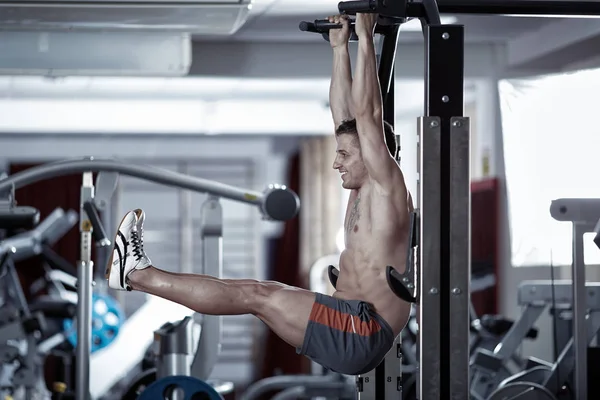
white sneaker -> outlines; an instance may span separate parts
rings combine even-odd
[[[137,220],[137,231],[138,231],[140,235],[140,239],[143,243],[143,226],[145,219],[145,212],[141,209],[136,209],[132,211],[136,214]]]
[[[127,283],[127,276],[134,270],[139,270],[151,266],[151,261],[145,254],[141,238],[143,234],[143,223],[145,216],[143,210],[139,209],[127,213],[124,217],[120,224],[114,239],[112,255],[109,261],[106,272],[106,277],[110,288],[118,290],[126,290],[130,291],[131,287]],[[142,219],[137,219],[139,215]]]
[[[137,232],[139,236],[139,242],[141,250],[148,264],[151,265],[151,261],[148,256],[147,256],[143,250],[143,227],[145,219],[145,212],[141,209],[136,209],[132,211],[134,211],[136,215],[137,219]],[[140,269],[142,268],[137,268]]]

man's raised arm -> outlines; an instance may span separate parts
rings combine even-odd
[[[356,122],[360,142],[363,161],[371,178],[384,187],[389,187],[393,174],[398,172],[397,164],[390,154],[386,146],[383,123],[383,104],[379,81],[374,42],[374,29],[378,14],[371,14],[357,13],[355,28],[358,39],[358,51],[352,91],[352,108]]]
[[[343,24],[343,29],[330,29],[329,38],[333,51],[333,67],[329,95],[329,102],[333,120],[335,125],[334,129],[338,128],[342,122],[353,119],[352,113],[350,109],[352,80],[350,57],[348,47],[348,42],[350,35],[350,28],[347,16],[336,16],[328,18],[330,22]]]

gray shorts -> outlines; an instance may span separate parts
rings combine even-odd
[[[315,362],[335,372],[350,375],[356,375],[365,373],[373,369],[381,362],[392,346],[395,338],[393,331],[387,322],[383,318],[373,311],[370,304],[359,300],[343,300],[316,292],[316,299],[312,309],[302,347],[297,349],[297,353],[304,355]]]

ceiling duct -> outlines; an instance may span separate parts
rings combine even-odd
[[[82,76],[183,76],[188,73],[191,63],[191,36],[185,33],[121,31],[87,32],[75,32],[53,31],[44,32],[28,31],[0,31],[0,75]]]
[[[81,30],[131,30],[179,32],[206,35],[230,35],[236,32],[247,20],[252,0],[179,0],[172,2],[165,0],[96,0],[92,1],[80,0],[63,0],[59,1],[45,0],[0,1],[0,29],[21,30],[62,30],[66,31]]]

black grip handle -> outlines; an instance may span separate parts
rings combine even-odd
[[[331,29],[340,29],[344,26],[342,24],[329,22],[329,20],[324,19],[326,20],[315,20],[314,23],[315,29],[319,32],[324,33],[322,32],[327,32]],[[350,22],[351,26],[352,28],[352,22],[351,24]]]
[[[300,32],[301,31],[318,33],[315,28],[314,23],[306,21],[301,21],[299,25]]]
[[[341,29],[343,24],[338,24],[330,22],[326,19],[322,20],[316,20],[313,22],[301,21],[299,27],[301,31],[317,33],[327,33],[331,29]]]
[[[333,23],[326,19],[316,20],[314,22],[310,22],[302,21],[300,24],[300,29],[305,31],[322,34],[325,40],[329,42],[329,31],[332,29],[341,29],[344,25],[337,23]],[[354,21],[349,20],[350,28],[350,41],[357,41],[358,37],[354,30]]]
[[[330,29],[341,29],[343,25],[330,22],[326,19],[321,20],[316,20],[313,22],[302,21],[300,24],[300,30],[308,32],[319,33],[323,33],[328,34]],[[358,40],[358,37],[355,31],[355,20],[349,20],[350,28],[351,32],[350,39],[352,41]],[[375,33],[380,34],[386,34],[391,26],[381,25],[378,23],[375,27]]]
[[[108,246],[112,243],[108,238],[103,226],[101,222],[96,208],[93,202],[89,201],[84,203],[83,208],[91,222],[93,229],[92,235],[97,243],[97,245],[101,247]]]
[[[344,13],[350,15],[358,13],[365,13],[374,12],[376,9],[376,1],[372,0],[353,0],[351,1],[343,1],[338,3],[338,9],[340,13]]]

